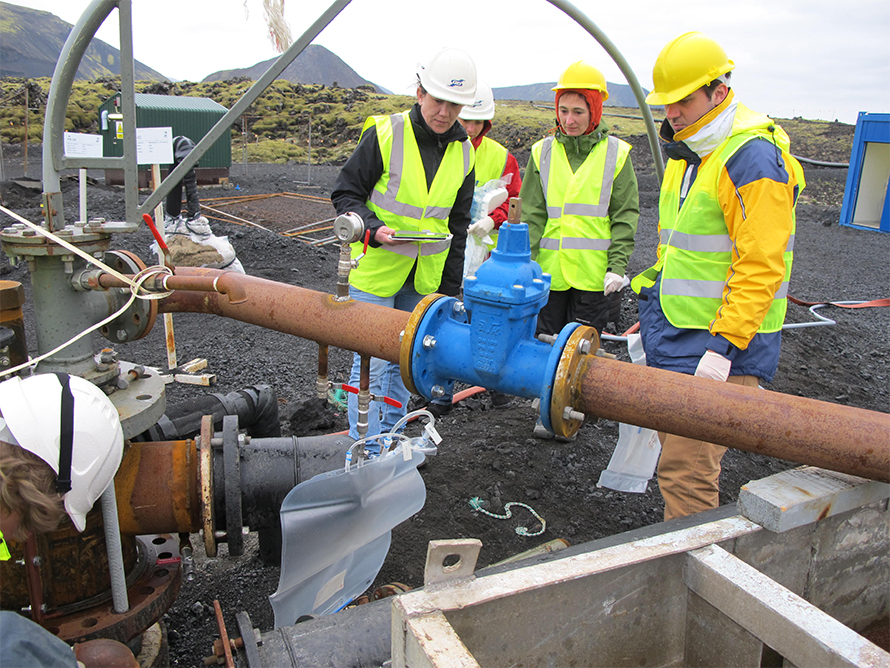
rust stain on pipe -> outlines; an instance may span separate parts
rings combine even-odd
[[[785,394],[720,382],[588,355],[583,363],[580,374],[582,411],[600,417],[720,444],[726,446],[890,483],[890,415]]]
[[[201,268],[177,267],[177,277],[191,277],[220,278],[219,284],[236,291],[233,282],[244,295],[244,300],[234,304],[224,295],[212,292],[178,291],[159,302],[159,313],[188,312],[215,314],[329,345],[399,363],[399,335],[409,321],[410,313],[355,301],[338,301],[331,295],[238,273]]]
[[[198,488],[198,459],[194,441],[139,442],[131,444],[115,477],[115,489],[119,512],[121,533],[129,535],[182,532],[197,533],[202,527]]]

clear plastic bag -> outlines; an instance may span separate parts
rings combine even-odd
[[[661,446],[657,431],[619,422],[619,439],[606,470],[602,471],[597,485],[615,490],[636,493],[645,493],[649,481],[652,477],[660,454]],[[633,363],[645,365],[646,361],[640,334],[631,334],[627,336],[628,351]]]
[[[507,182],[499,179],[493,179],[475,189],[470,214],[471,224],[487,216],[505,201],[508,194],[506,188]],[[465,258],[463,270],[463,277],[473,276],[487,257],[490,249],[494,242],[491,237],[487,235],[481,239],[468,233],[465,251]]]
[[[489,252],[488,247],[484,239],[480,240],[474,235],[471,234],[467,236],[463,273],[464,280],[469,276],[474,276],[476,272],[485,260]],[[485,239],[491,239],[487,235]]]
[[[475,222],[484,217],[489,215],[492,211],[506,201],[507,193],[506,187],[507,183],[503,180],[497,179],[493,179],[475,189],[470,214],[471,222]]]

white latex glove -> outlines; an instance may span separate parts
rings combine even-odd
[[[608,295],[621,289],[624,281],[624,277],[611,272],[606,272],[604,279],[604,294]]]
[[[731,367],[731,360],[711,350],[707,350],[699,361],[694,375],[698,377],[702,377],[724,382],[728,379]]]
[[[494,221],[490,216],[486,216],[471,224],[468,228],[468,233],[472,234],[481,240],[488,235],[494,228]]]

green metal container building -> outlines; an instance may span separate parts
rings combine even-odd
[[[186,136],[196,143],[223,117],[228,109],[208,98],[146,94],[136,93],[135,98],[137,128],[171,127],[173,136]],[[231,162],[231,133],[224,133],[201,158],[196,172],[199,184],[219,184],[228,179]],[[103,102],[99,109],[101,134],[103,138],[103,155],[111,157],[123,156],[122,135],[122,124],[120,120],[120,93]],[[106,170],[106,184],[123,184],[123,170]],[[140,166],[140,187],[148,187],[150,179],[150,167]],[[162,176],[166,175],[171,165],[162,165]]]

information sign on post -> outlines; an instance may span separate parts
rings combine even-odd
[[[103,158],[103,149],[102,136],[91,134],[63,132],[64,152],[66,157],[95,158]],[[86,168],[79,168],[79,220],[87,222],[87,172]]]
[[[156,128],[137,128],[136,132],[137,154],[137,163],[141,165],[160,164],[173,164],[172,127],[158,127]]]
[[[66,157],[75,157],[98,158],[103,157],[103,153],[102,136],[100,135],[64,132],[64,152]]]

